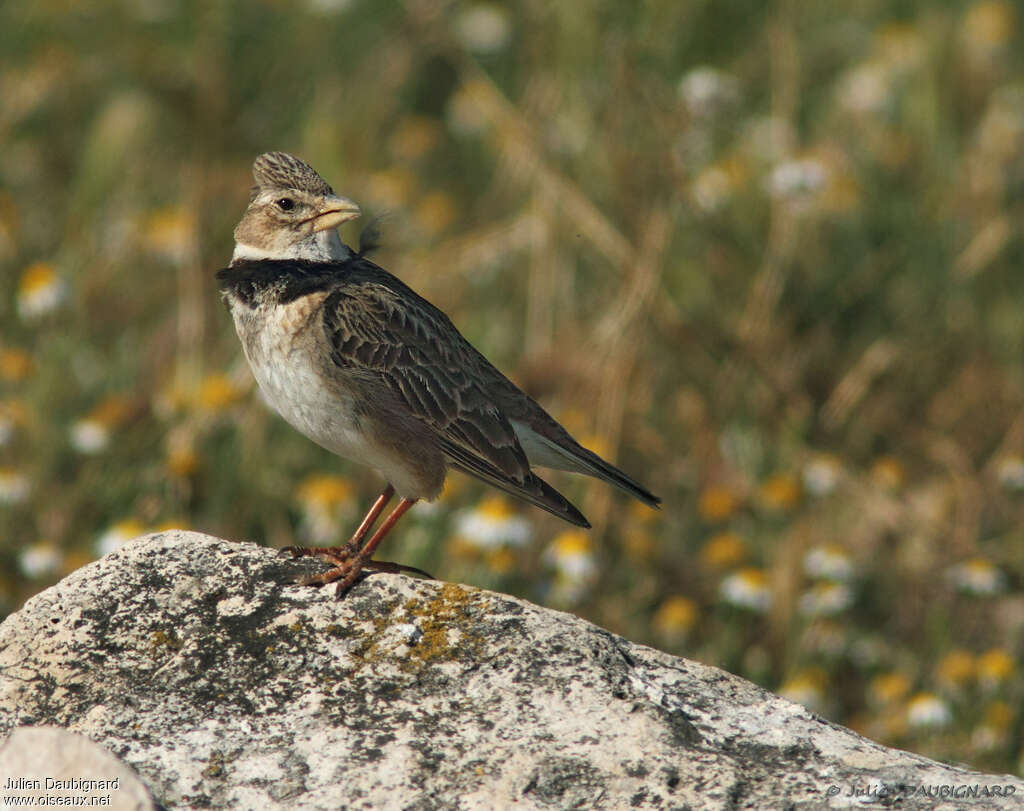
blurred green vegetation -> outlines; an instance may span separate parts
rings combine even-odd
[[[579,534],[529,506],[508,503],[456,475],[439,506],[418,506],[388,542],[386,557],[425,567],[441,578],[501,589],[576,611],[625,636],[731,669],[884,742],[993,770],[1024,772],[1021,661],[1024,644],[1024,245],[1019,234],[1024,193],[1024,46],[1020,8],[1007,1],[857,0],[818,4],[662,0],[582,3],[328,0],[200,3],[194,0],[8,0],[0,6],[0,598],[6,612],[63,574],[142,532],[173,525],[274,545],[341,540],[382,485],[372,472],[334,458],[297,434],[260,404],[212,276],[229,259],[256,154],[278,148],[304,156],[340,191],[385,218],[378,261],[447,311],[470,339],[590,446],[617,461],[666,500],[659,513],[628,503],[599,483],[556,474],[550,478],[583,508],[596,529]]]

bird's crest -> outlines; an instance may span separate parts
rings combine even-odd
[[[284,152],[269,152],[258,156],[253,165],[253,176],[256,182],[251,197],[254,199],[260,188],[282,188],[299,190],[321,195],[333,195],[334,191],[310,165],[296,157]]]

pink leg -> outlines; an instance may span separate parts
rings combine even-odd
[[[394,494],[394,488],[389,484],[376,500],[346,545],[333,547],[307,547],[291,546],[283,548],[282,551],[289,552],[293,558],[308,556],[319,556],[339,565],[357,553],[359,545],[369,530],[379,517],[383,510]]]
[[[314,582],[324,584],[340,580],[335,593],[340,597],[354,584],[365,566],[374,567],[373,552],[402,516],[406,512],[416,503],[416,499],[402,499],[358,554],[335,568],[317,577]],[[382,563],[377,565],[378,570],[389,571],[406,568],[396,564]]]

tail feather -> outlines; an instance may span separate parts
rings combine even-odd
[[[656,510],[662,501],[629,475],[578,443],[566,432],[552,420],[554,427],[562,434],[557,440],[543,434],[524,422],[513,419],[512,424],[519,440],[532,465],[586,474],[607,482],[620,489]]]
[[[589,529],[591,525],[584,515],[558,491],[542,479],[534,474],[530,473],[522,487],[505,478],[494,475],[489,471],[469,467],[453,460],[452,466],[489,484],[517,498],[524,500],[553,514],[574,525]]]

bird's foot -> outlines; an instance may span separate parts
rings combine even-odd
[[[293,559],[304,557],[319,557],[337,566],[341,566],[358,556],[360,552],[358,545],[350,541],[349,543],[340,546],[328,547],[313,547],[293,546],[283,547],[280,551],[291,555]]]
[[[295,582],[300,585],[324,586],[339,581],[336,587],[336,596],[341,597],[359,580],[368,575],[376,572],[391,573],[412,573],[428,579],[434,579],[429,573],[416,567],[389,561],[379,561],[364,557],[356,546],[350,543],[343,546],[333,547],[285,547],[280,551],[289,553],[295,559],[302,557],[319,557],[334,564],[334,568],[319,574],[297,577]]]

